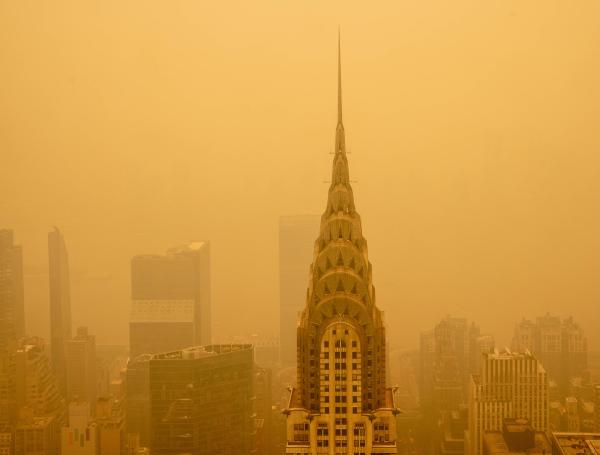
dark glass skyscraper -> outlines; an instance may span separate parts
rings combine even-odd
[[[179,454],[202,455],[239,455],[252,453],[254,445],[253,385],[254,377],[253,352],[252,345],[214,345],[203,347],[197,347],[155,355],[149,361],[151,421],[151,452],[156,455]]]

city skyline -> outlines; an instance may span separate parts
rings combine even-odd
[[[283,3],[261,0],[231,4],[150,0],[87,2],[57,0],[50,5],[0,0],[0,194],[0,455],[600,455],[600,204],[600,46],[600,2],[584,0],[574,5],[542,0],[397,2],[387,0],[376,6],[353,1]]]
[[[380,10],[364,10],[356,4],[309,6],[303,11],[259,2],[242,8],[251,17],[287,17],[257,28],[236,16],[222,26],[215,26],[225,14],[219,6],[206,12],[190,4],[177,10],[155,2],[130,7],[105,5],[100,17],[84,6],[72,11],[60,0],[52,10],[27,12],[10,1],[1,27],[7,34],[3,123],[11,134],[0,134],[0,147],[6,156],[0,175],[4,198],[2,225],[13,229],[18,243],[24,245],[27,322],[31,333],[45,334],[47,293],[45,232],[56,224],[68,239],[72,274],[72,314],[74,325],[91,325],[101,344],[116,338],[126,343],[129,286],[128,261],[137,253],[162,253],[169,245],[209,238],[214,255],[215,331],[250,332],[251,311],[257,314],[255,329],[277,331],[277,219],[280,215],[317,213],[324,202],[320,184],[327,177],[335,86],[326,73],[335,74],[335,28],[341,23],[346,42],[346,96],[351,102],[344,117],[352,132],[352,154],[372,259],[381,265],[376,284],[391,325],[402,326],[401,309],[411,304],[417,324],[389,333],[392,346],[415,346],[420,327],[432,326],[438,314],[461,314],[493,330],[500,345],[511,344],[513,319],[509,311],[492,317],[486,305],[505,305],[529,318],[548,312],[566,317],[565,306],[583,325],[593,346],[599,344],[592,308],[600,299],[595,276],[600,264],[596,233],[600,228],[595,199],[599,192],[595,108],[599,104],[597,59],[593,59],[598,4],[585,2],[575,9],[532,2],[526,5],[457,3],[433,7],[387,4]],[[122,322],[109,330],[104,301]],[[103,40],[95,26],[113,30],[116,40]],[[229,286],[228,271],[234,267],[240,287]],[[249,292],[258,301],[251,309],[241,303]],[[139,34],[133,34],[120,20],[135,22]],[[236,235],[243,220],[248,239]],[[31,57],[21,64],[13,59],[25,53]],[[62,20],[72,15],[78,19],[63,27]],[[164,87],[169,96],[161,96],[155,87]],[[99,52],[86,52],[86,42]]]

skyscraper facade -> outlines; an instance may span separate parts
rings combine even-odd
[[[524,319],[516,326],[511,349],[520,351],[528,350],[534,354],[548,372],[549,377],[557,383],[563,396],[569,392],[569,383],[572,378],[582,376],[587,368],[587,340],[582,329],[571,317],[562,320],[558,317],[548,315],[537,318],[535,323]]]
[[[296,331],[299,315],[305,306],[305,298],[307,270],[312,258],[314,240],[319,231],[319,215],[299,215],[297,216],[282,216],[279,220],[279,276],[280,308],[280,363],[285,367],[291,366],[295,367],[297,354],[296,345]]]
[[[50,345],[52,368],[57,379],[61,393],[66,397],[66,342],[71,339],[71,311],[69,266],[68,255],[63,235],[56,227],[54,230],[48,233],[49,281],[50,313]]]
[[[150,397],[149,374],[149,362],[152,357],[152,354],[144,354],[135,358],[130,358],[127,365],[126,380],[126,425],[128,434],[138,434],[137,440],[141,446],[148,447],[150,443]]]
[[[481,375],[472,375],[470,384],[469,399],[469,421],[467,446],[469,455],[481,455],[483,451],[483,439],[485,431],[501,431],[504,419],[511,418],[522,418],[527,419],[535,431],[548,431],[549,419],[549,402],[547,373],[539,361],[530,353],[515,353],[507,350],[502,352],[496,351],[485,355],[482,364]]]
[[[149,360],[149,372],[151,419],[151,454],[156,455],[179,454],[204,455],[214,454],[225,455],[251,454],[254,447],[254,426],[253,391],[254,371],[252,345],[213,345],[202,347],[195,347],[167,353],[156,354]]]
[[[355,208],[349,173],[342,116],[341,81],[341,66],[338,58],[338,114],[332,176],[326,209],[321,218],[320,232],[315,244],[305,305],[297,330],[297,387],[292,389],[287,414],[287,454],[397,454],[396,439],[395,409],[392,390],[386,387],[386,343],[383,316],[375,303],[375,290],[372,283],[372,268],[368,259],[367,244],[363,236],[360,217]]]
[[[75,400],[88,402],[93,407],[97,398],[97,366],[95,337],[89,334],[86,327],[79,327],[75,337],[68,341],[66,345],[67,373],[67,398],[69,402]]]
[[[16,393],[15,360],[15,354],[17,347],[17,342],[24,334],[24,305],[22,252],[21,247],[14,244],[13,230],[1,229],[0,234],[0,434],[4,444],[14,444],[13,438],[9,426],[15,424],[17,416]],[[10,438],[10,443],[6,443],[6,438]]]
[[[133,301],[148,301],[160,305],[159,301],[193,301],[194,335],[194,345],[205,345],[210,344],[211,334],[211,292],[210,269],[210,251],[208,242],[195,242],[184,246],[170,249],[166,255],[141,255],[133,258],[131,264],[131,288]]]
[[[20,246],[14,244],[13,230],[1,229],[0,232],[0,344],[4,345],[12,340],[16,340],[23,336],[25,331],[24,314],[24,298],[23,275],[22,250]]]

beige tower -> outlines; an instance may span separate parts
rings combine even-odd
[[[372,282],[372,269],[368,259],[367,244],[362,234],[361,219],[355,208],[345,147],[344,127],[342,122],[341,65],[338,53],[338,118],[336,130],[332,178],[326,209],[321,218],[320,233],[315,243],[305,307],[297,331],[297,388],[292,389],[287,414],[287,454],[396,454],[395,408],[391,389],[386,388],[386,354],[385,333],[382,314],[375,304],[375,292]]]

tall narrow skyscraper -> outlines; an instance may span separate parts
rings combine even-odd
[[[71,310],[69,264],[68,255],[63,235],[57,228],[47,234],[48,236],[49,276],[50,318],[50,343],[52,368],[57,380],[61,393],[66,397],[66,342],[71,339]]]
[[[15,365],[15,353],[17,346],[17,342],[24,334],[24,307],[22,249],[14,243],[12,230],[0,229],[0,426],[7,424],[14,424],[17,416],[17,407],[15,398],[16,390]]]
[[[298,215],[296,216],[282,216],[279,220],[279,260],[280,326],[280,362],[284,367],[296,366],[296,329],[299,315],[304,308],[307,270],[312,258],[312,248],[315,238],[319,231],[319,215]]]
[[[386,339],[382,313],[375,304],[375,290],[372,283],[372,268],[368,259],[367,244],[363,236],[360,217],[355,208],[346,153],[344,127],[342,122],[341,65],[338,47],[338,115],[335,139],[335,153],[326,209],[321,218],[320,233],[315,244],[313,260],[310,270],[306,303],[297,331],[297,387],[291,391],[287,422],[287,454],[397,454],[395,412],[392,389],[386,388]]]
[[[23,336],[25,331],[24,312],[24,298],[23,275],[22,250],[20,246],[14,244],[13,231],[5,229],[0,229],[0,345],[4,345],[11,341],[17,340]]]

